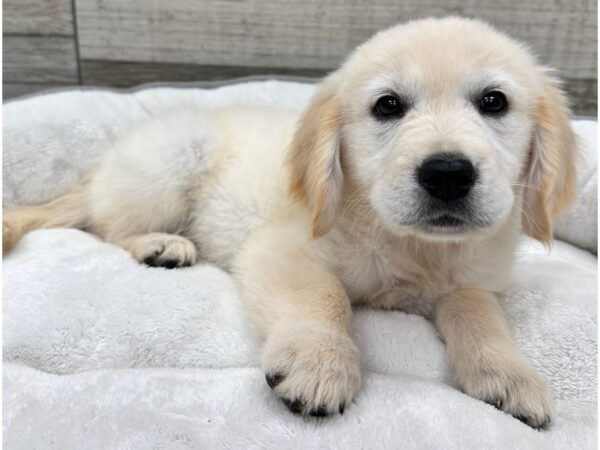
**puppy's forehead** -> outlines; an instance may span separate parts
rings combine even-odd
[[[448,19],[432,19],[408,23],[379,33],[358,49],[347,65],[359,77],[358,84],[376,90],[378,85],[393,83],[388,89],[407,90],[421,88],[434,95],[441,95],[466,84],[475,86],[489,84],[497,84],[515,87],[532,83],[535,61],[521,45],[485,24],[465,19],[452,18]]]

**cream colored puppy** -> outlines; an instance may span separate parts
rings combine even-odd
[[[551,395],[545,382],[518,352],[495,296],[507,286],[520,230],[547,244],[552,238],[552,219],[573,195],[575,144],[564,97],[553,79],[522,46],[483,23],[457,18],[418,20],[380,32],[354,52],[340,68],[325,79],[300,119],[295,111],[237,108],[214,111],[179,110],[143,123],[106,154],[106,158],[82,186],[47,205],[4,210],[4,249],[12,247],[25,232],[39,227],[66,226],[85,228],[130,251],[136,259],[150,265],[173,267],[189,265],[202,258],[233,272],[241,285],[249,319],[264,340],[262,360],[268,384],[293,412],[319,416],[344,411],[358,392],[361,381],[359,356],[351,335],[351,305],[358,303],[421,314],[433,321],[446,344],[457,381],[466,393],[492,404],[536,428],[548,424],[554,410]]]

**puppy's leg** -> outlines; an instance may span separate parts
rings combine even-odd
[[[177,182],[177,174],[165,173],[162,177],[147,173],[138,173],[134,170],[123,180],[124,174],[119,174],[109,165],[104,168],[92,182],[90,197],[91,229],[106,241],[122,247],[130,252],[135,259],[144,264],[169,268],[188,266],[196,262],[197,252],[193,243],[188,239],[178,234],[185,229],[189,216],[190,205],[184,189],[167,180],[170,174]],[[122,183],[131,184],[123,188]]]
[[[146,264],[167,267],[178,267],[193,264],[196,260],[196,248],[192,242],[179,234],[185,233],[190,221],[190,216],[196,206],[196,191],[204,184],[214,165],[218,147],[218,126],[196,110],[172,111],[143,124],[116,145],[98,169],[90,185],[89,203],[91,229],[107,241],[121,246],[130,251],[137,260]]]
[[[142,122],[127,133],[108,150],[99,164],[84,182],[65,195],[46,204],[4,210],[3,227],[3,249],[8,252],[24,234],[37,228],[74,227],[93,232],[107,241],[121,246],[130,251],[136,259],[149,264],[169,267],[187,265],[196,261],[196,250],[189,240],[176,235],[186,230],[194,204],[194,193],[210,173],[219,147],[218,126],[208,117],[195,109],[184,109],[168,112]]]
[[[451,363],[458,381],[466,393],[487,402],[512,415],[534,428],[544,428],[550,421],[554,409],[550,391],[546,383],[518,352],[510,335],[507,323],[494,295],[490,293],[474,289],[463,289],[455,292],[441,299],[436,308],[435,315],[435,323],[446,343]]]
[[[334,413],[343,413],[360,387],[360,367],[358,351],[350,336],[351,322],[351,305],[341,283],[318,262],[305,251],[282,240],[274,239],[272,243],[259,248],[255,246],[245,253],[237,265],[236,271],[244,289],[245,304],[253,324],[265,340],[262,355],[262,364],[268,384],[292,412],[315,416],[323,416]]]

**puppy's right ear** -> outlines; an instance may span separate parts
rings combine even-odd
[[[576,181],[575,163],[577,154],[577,141],[570,122],[570,113],[565,95],[559,87],[559,81],[543,72],[541,92],[535,117],[536,122],[526,178],[526,187],[524,191],[523,219],[522,221],[524,230],[527,234],[543,243],[548,244],[552,241],[553,229],[553,222],[574,197]]]
[[[289,157],[291,172],[291,193],[297,199],[304,202],[311,211],[312,229],[313,238],[317,238],[328,232],[332,227],[337,207],[341,198],[343,183],[343,177],[340,159],[341,141],[341,113],[339,103],[336,97],[337,93],[338,75],[334,73],[325,79],[319,88],[302,116],[291,145]]]

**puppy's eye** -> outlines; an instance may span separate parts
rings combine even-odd
[[[386,95],[379,98],[373,108],[373,113],[377,118],[384,119],[388,119],[401,116],[406,112],[406,108],[399,98],[393,95]]]
[[[482,114],[498,114],[506,111],[508,107],[508,103],[506,97],[502,92],[496,91],[490,91],[483,96],[480,101],[479,105],[479,109]]]

